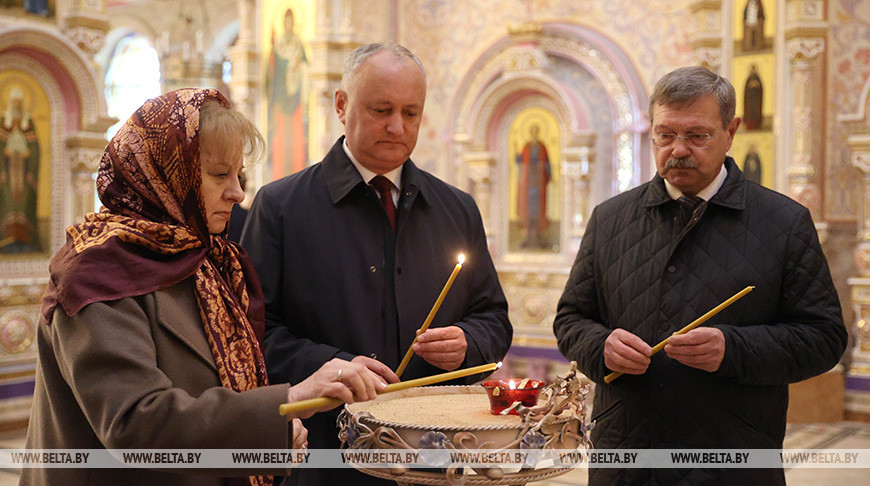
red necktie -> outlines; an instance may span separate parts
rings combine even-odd
[[[396,207],[393,201],[391,187],[392,189],[392,183],[385,177],[381,175],[378,175],[372,179],[370,183],[379,193],[381,202],[384,208],[393,230],[396,231]]]

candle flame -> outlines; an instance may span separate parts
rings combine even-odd
[[[464,263],[465,261],[465,255],[463,254],[459,254],[458,258],[458,262],[460,265]]]

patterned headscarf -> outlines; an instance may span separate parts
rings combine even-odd
[[[209,235],[201,191],[199,120],[201,103],[209,97],[226,106],[229,102],[215,89],[181,89],[147,101],[131,117],[111,140],[102,158],[97,179],[97,191],[104,206],[100,212],[86,215],[83,222],[67,228],[67,242],[50,262],[51,279],[43,300],[42,317],[49,323],[58,304],[71,316],[89,303],[141,295],[172,286],[192,276],[205,331],[223,386],[241,392],[268,384],[260,342],[264,328],[264,306],[263,295],[247,253],[221,235]],[[266,484],[270,477],[251,477],[251,484]]]

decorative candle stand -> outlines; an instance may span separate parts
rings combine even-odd
[[[479,386],[444,386],[415,388],[383,395],[372,401],[346,405],[339,417],[340,437],[343,448],[358,450],[420,451],[422,460],[430,468],[420,469],[399,465],[378,469],[354,463],[350,464],[365,474],[395,481],[400,485],[422,484],[460,486],[469,485],[524,484],[557,476],[568,472],[571,468],[546,464],[543,453],[547,450],[584,450],[591,447],[586,433],[593,427],[586,422],[586,409],[584,401],[588,389],[581,381],[573,362],[570,371],[542,389],[537,405],[531,407],[517,406],[518,416],[491,414],[486,390]],[[450,452],[472,451],[496,452],[521,450],[529,452],[524,463],[513,466],[501,465],[471,470],[453,460]],[[402,418],[388,417],[387,409]],[[454,408],[471,406],[463,411]],[[474,424],[462,423],[480,419]],[[420,423],[431,419],[432,424]]]

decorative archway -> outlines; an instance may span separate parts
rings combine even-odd
[[[589,212],[594,205],[651,177],[652,167],[648,145],[647,95],[639,75],[625,53],[611,39],[587,27],[562,23],[546,23],[506,35],[487,48],[471,66],[462,81],[452,104],[448,129],[451,136],[451,166],[459,176],[455,180],[473,194],[481,210],[494,259],[511,306],[511,319],[515,327],[515,344],[555,346],[549,324],[583,234]],[[559,191],[559,233],[555,245],[534,251],[518,250],[511,237],[517,233],[509,216],[511,183],[509,175],[514,151],[509,148],[510,123],[530,107],[544,110],[560,123],[557,145],[559,176],[550,179],[548,192]]]
[[[67,39],[50,30],[32,27],[25,29],[11,29],[0,33],[0,70],[16,68],[33,78],[49,98],[51,109],[51,188],[50,254],[58,249],[64,242],[64,230],[74,219],[93,207],[93,183],[90,175],[96,168],[106,143],[104,135],[110,121],[106,117],[106,107],[99,79],[88,58]],[[28,258],[18,259],[11,258],[0,261],[0,273],[8,277],[42,275],[47,276],[47,255],[45,260]]]

